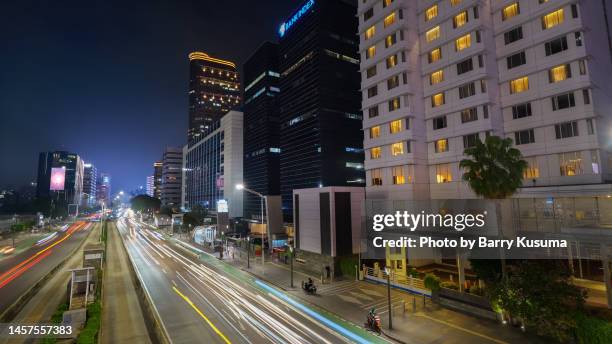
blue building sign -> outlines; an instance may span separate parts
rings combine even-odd
[[[310,9],[311,9],[315,2],[314,0],[308,0],[290,19],[281,24],[278,31],[281,38],[282,37],[283,37],[288,30]]]

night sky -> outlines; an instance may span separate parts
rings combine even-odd
[[[182,146],[186,140],[187,121],[188,53],[195,50],[204,51],[213,56],[233,60],[240,66],[263,41],[276,39],[276,28],[302,1],[277,0],[273,1],[234,0],[230,1],[131,1],[127,0],[83,1],[21,1],[1,0],[0,6],[0,187],[19,186],[35,180],[38,152],[64,149],[78,153],[85,161],[95,163],[99,172],[109,172],[113,178],[113,190],[131,190],[145,183],[146,176],[152,174],[152,163],[160,158],[165,146]]]

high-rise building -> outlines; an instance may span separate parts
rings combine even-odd
[[[599,185],[602,192],[609,193],[610,186],[602,183],[612,180],[609,127],[612,89],[604,79],[612,73],[609,24],[604,14],[611,11],[600,1],[573,3],[558,1],[423,1],[392,0],[359,2],[359,26],[366,160],[368,198],[414,199],[421,198],[470,198],[474,196],[463,179],[459,164],[465,149],[490,135],[509,137],[522,152],[529,165],[520,195],[554,195],[576,189],[576,185]]]
[[[183,149],[183,178],[182,207],[190,210],[193,206],[198,205],[215,212],[219,201],[226,201],[229,214],[229,217],[243,217],[243,191],[235,189],[235,185],[243,182],[243,112],[231,111],[222,117],[215,129],[193,145],[186,145]]]
[[[163,168],[162,170],[163,165],[162,161],[158,161],[153,164],[154,170],[153,193],[152,197],[156,198],[161,199],[161,194],[162,172]]]
[[[278,96],[280,90],[278,86],[280,74],[278,72],[278,45],[270,42],[264,42],[253,54],[244,65],[243,69],[244,77],[244,153],[244,184],[249,188],[264,195],[280,195],[280,172],[279,168],[280,152],[280,138]],[[261,213],[260,197],[249,193],[244,194],[244,218],[260,221]]]
[[[107,206],[107,207],[111,205],[111,175],[107,173],[100,173],[98,178],[97,185],[97,200],[98,204],[103,204]]]
[[[190,66],[188,143],[192,144],[196,142],[212,130],[214,126],[223,115],[240,104],[240,86],[238,73],[233,62],[212,57],[202,52],[194,52],[189,54]]]
[[[279,98],[280,118],[280,175],[283,210],[286,221],[292,218],[292,193],[294,189],[328,186],[364,186],[362,117],[361,112],[361,98],[359,90],[359,69],[358,42],[355,35],[358,24],[355,5],[351,2],[339,0],[308,0],[292,13],[279,28],[279,52],[280,94]]]
[[[168,147],[164,152],[162,162],[162,173],[161,196],[160,200],[162,205],[174,208],[179,208],[181,199],[182,167],[182,149],[180,148]]]
[[[96,205],[96,201],[97,181],[97,168],[93,164],[89,163],[85,163],[84,166],[83,189],[82,205],[92,207]]]
[[[37,197],[40,199],[50,199],[59,204],[66,206],[70,204],[81,204],[83,188],[83,182],[84,166],[83,161],[77,154],[64,151],[55,151],[53,152],[43,152],[39,154],[37,186]]]
[[[146,179],[146,194],[151,197],[153,197],[154,193],[154,176],[147,176]]]

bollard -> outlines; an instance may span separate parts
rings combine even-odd
[[[402,306],[403,310],[403,316],[405,316],[406,310],[406,302],[405,300],[401,301],[403,302],[403,308]]]
[[[416,312],[416,295],[413,295],[413,312]]]
[[[423,307],[427,306],[426,305],[426,298],[424,293],[423,295]]]

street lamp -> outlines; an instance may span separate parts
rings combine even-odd
[[[392,315],[391,300],[390,281],[390,275],[391,271],[392,270],[387,267],[385,267],[385,271],[387,275],[387,290],[388,308],[389,328],[391,331],[392,327]]]
[[[250,236],[247,236],[247,269],[250,269]]]
[[[265,265],[264,240],[264,206],[265,196],[262,194],[246,187],[242,184],[236,184],[236,186],[235,186],[237,190],[243,190],[252,194],[259,196],[261,201],[261,223],[262,227],[261,238],[261,246],[262,266],[262,275],[264,272]],[[267,207],[267,203],[266,201],[266,205]]]
[[[294,249],[292,246],[288,246],[290,255],[290,265],[291,277],[291,281],[290,285],[292,289],[294,286],[294,280],[293,275],[294,277],[293,265],[293,261]]]

